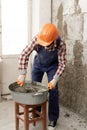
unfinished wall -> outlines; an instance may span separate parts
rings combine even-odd
[[[67,48],[67,64],[66,69],[61,79],[59,84],[60,96],[60,100],[62,104],[68,107],[86,117],[87,115],[87,1],[85,0],[63,0],[59,1],[53,0],[53,7],[52,20],[58,27],[63,38],[65,39]]]
[[[1,43],[2,37],[1,39],[2,34],[2,30],[1,19],[1,0],[0,1],[0,56],[2,51],[1,48],[2,48]]]

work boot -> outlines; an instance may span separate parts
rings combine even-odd
[[[55,130],[57,122],[58,121],[49,121],[48,128],[48,130]]]

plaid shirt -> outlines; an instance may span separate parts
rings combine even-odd
[[[20,74],[26,74],[27,73],[27,69],[28,65],[29,57],[31,53],[35,48],[38,44],[37,41],[37,37],[35,36],[31,41],[31,43],[26,46],[23,50],[19,57],[18,64],[18,68],[20,72]],[[61,39],[61,42],[58,48],[58,57],[59,63],[58,68],[54,76],[54,79],[59,80],[59,79],[63,72],[65,68],[66,62],[66,45]],[[56,45],[56,43],[53,44],[55,45],[49,48],[45,47],[45,49],[47,49],[49,51],[54,50],[54,49]]]

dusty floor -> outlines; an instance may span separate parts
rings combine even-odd
[[[87,130],[87,121],[82,118],[74,113],[67,109],[62,106],[60,106],[60,118],[59,118],[56,130]],[[14,111],[14,102],[11,100],[2,100],[4,101],[0,102],[0,130],[15,130],[15,126]],[[39,129],[37,130],[42,130],[42,126],[40,120],[36,125],[36,127],[33,127],[32,123],[30,126],[30,130],[34,130]],[[24,123],[20,121],[20,130],[24,130],[23,124]]]

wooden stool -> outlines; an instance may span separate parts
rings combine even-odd
[[[36,125],[36,122],[40,120],[42,121],[42,126],[43,130],[46,130],[46,102],[48,101],[43,102],[45,103],[34,105],[30,105],[22,104],[15,102],[15,114],[16,126],[16,130],[19,130],[19,119],[23,121],[24,123],[24,127],[25,129],[23,130],[29,130],[29,124],[32,123],[34,124],[32,125]],[[37,106],[41,106],[41,112],[38,112],[36,109],[36,107],[39,107]],[[24,111],[22,112],[20,111],[20,107],[22,107]],[[30,113],[32,113],[32,118],[29,118]],[[38,116],[35,117],[36,113]]]

